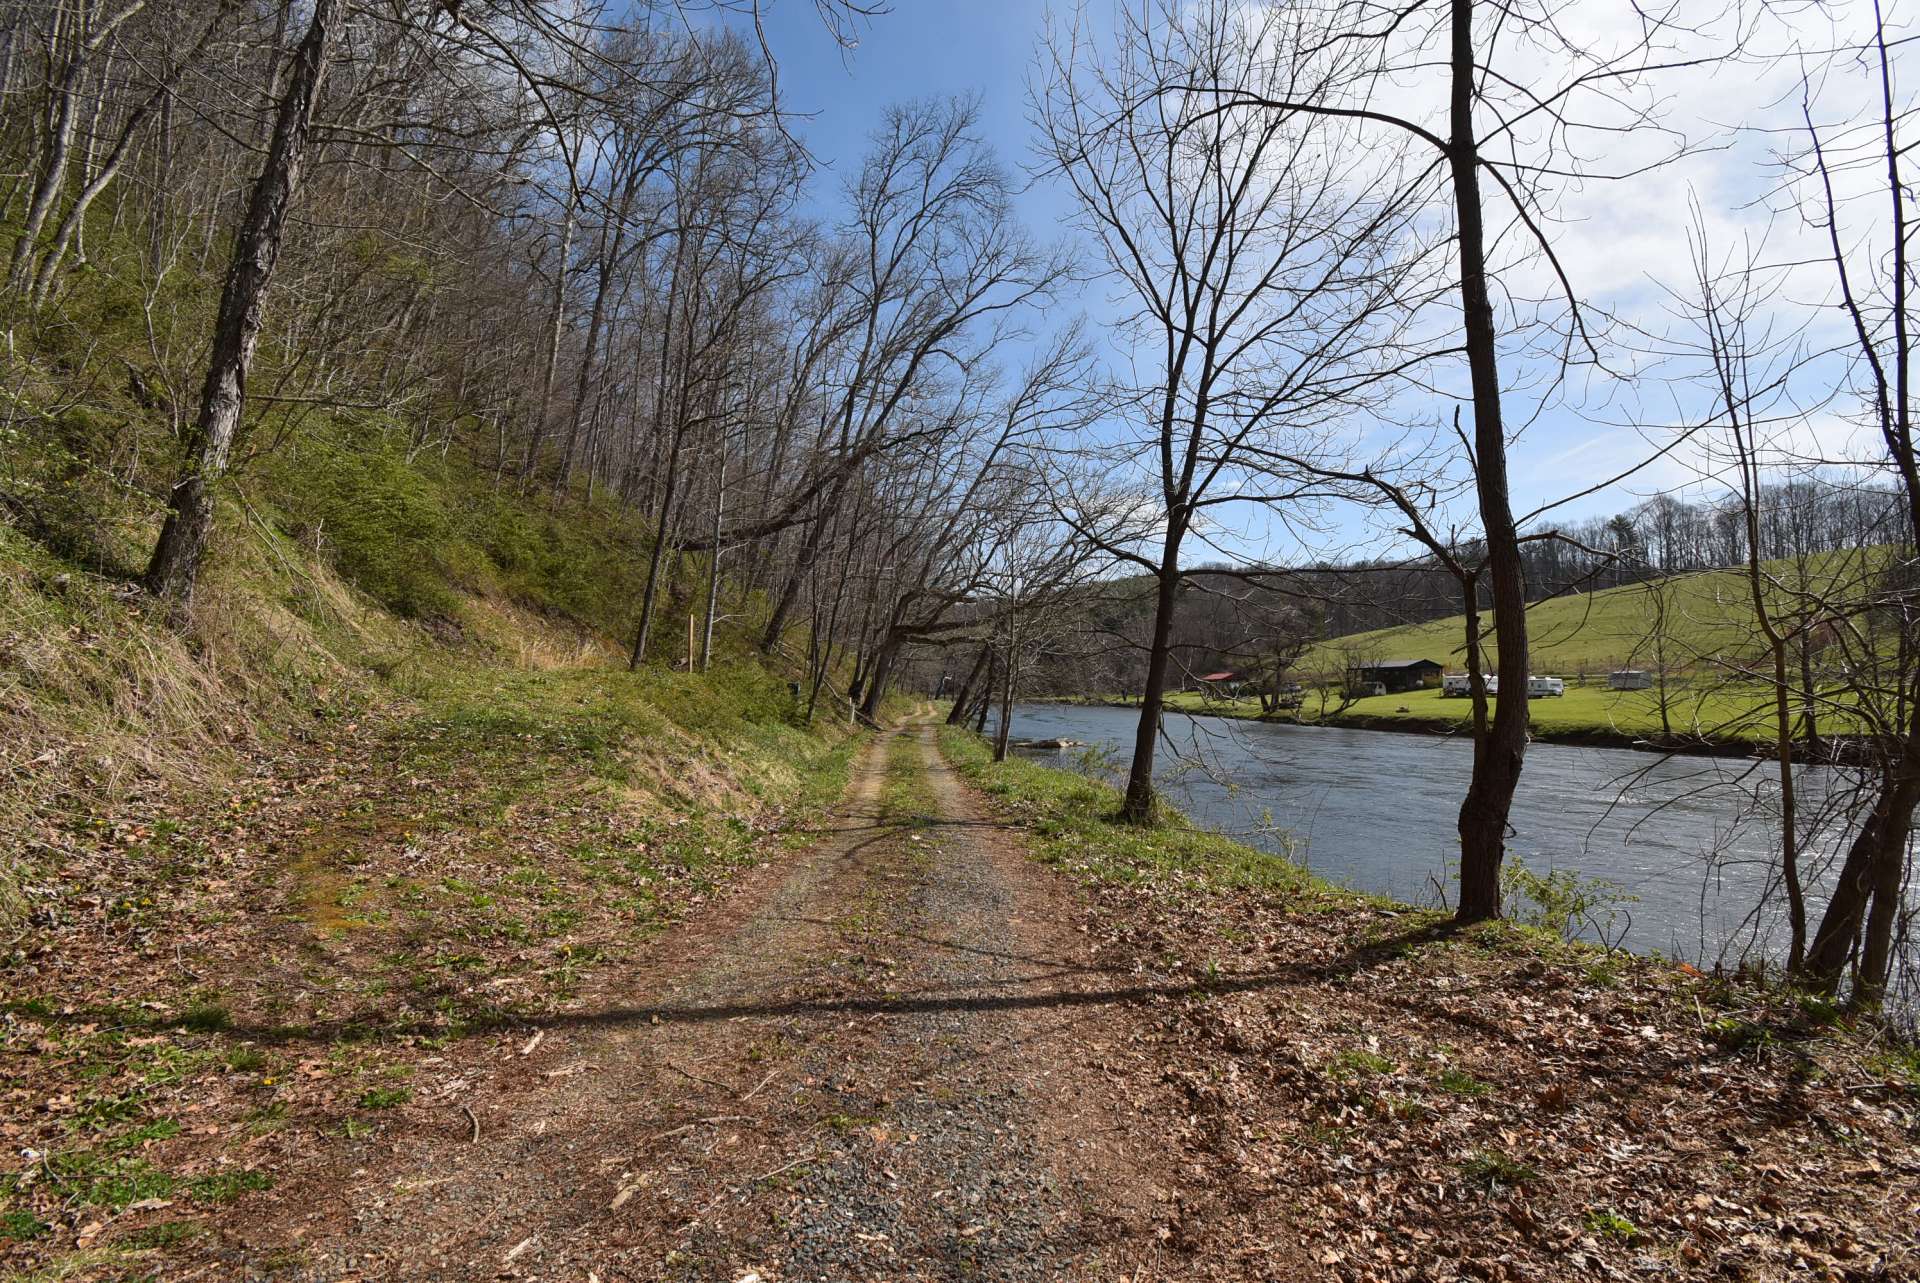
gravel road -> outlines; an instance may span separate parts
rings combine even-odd
[[[884,736],[866,754],[834,823],[811,847],[765,866],[724,903],[666,933],[626,993],[504,1043],[490,1072],[464,1089],[447,1134],[415,1137],[306,1202],[298,1196],[244,1241],[229,1244],[218,1276],[299,1279],[756,1280],[760,1281],[1158,1279],[1170,1180],[1107,1104],[1098,1051],[1129,1038],[1127,1005],[1098,999],[1127,981],[1092,968],[1057,877],[1032,863],[935,752],[930,727]]]

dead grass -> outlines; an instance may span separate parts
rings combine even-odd
[[[478,645],[493,651],[508,667],[541,672],[612,666],[625,660],[624,650],[609,638],[547,617],[498,597],[477,595],[466,598],[461,605],[461,623]]]
[[[187,635],[156,625],[149,601],[133,585],[86,572],[55,559],[17,531],[0,524],[0,770],[7,782],[0,799],[0,924],[20,922],[29,908],[19,888],[47,826],[109,812],[143,791],[213,788],[235,768],[235,747],[278,733],[316,709],[360,707],[376,696],[371,674],[415,642],[406,626],[368,607],[325,566],[250,528],[225,540],[196,604],[194,627]]]

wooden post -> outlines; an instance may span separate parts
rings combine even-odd
[[[687,672],[691,674],[695,671],[694,660],[695,616],[689,613],[687,624]]]

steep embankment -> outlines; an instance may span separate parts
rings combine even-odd
[[[0,832],[0,1138],[15,1158],[0,1169],[0,1256],[29,1276],[119,1277],[161,1251],[193,1252],[210,1219],[335,1152],[378,1148],[402,1112],[468,1126],[457,1100],[423,1100],[425,1067],[469,1063],[535,1020],[593,1003],[650,938],[708,899],[840,792],[855,734],[831,719],[805,725],[779,672],[727,645],[709,674],[650,667],[630,674],[609,628],[625,626],[643,561],[631,531],[595,513],[499,491],[455,455],[414,457],[378,434],[321,421],[232,495],[190,633],[167,629],[128,578],[152,529],[146,499],[87,472],[62,493],[54,451],[16,455],[11,523],[0,523]],[[699,581],[684,573],[668,594],[690,596]]]

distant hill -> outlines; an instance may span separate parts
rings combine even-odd
[[[1657,624],[1664,612],[1666,662],[1671,669],[1754,655],[1761,647],[1744,571],[1714,569],[1593,592],[1571,594],[1533,604],[1528,611],[1532,672],[1544,675],[1574,676],[1622,667],[1651,667],[1655,663]],[[1454,672],[1464,668],[1464,617],[1453,617],[1347,635],[1316,644],[1298,666],[1307,673],[1334,673],[1361,659],[1432,658]],[[1772,594],[1783,610],[1813,594],[1831,602],[1858,600],[1887,555],[1876,547],[1765,563],[1768,573],[1782,586]],[[1481,617],[1490,667],[1498,652],[1492,641],[1493,617],[1490,610]]]

